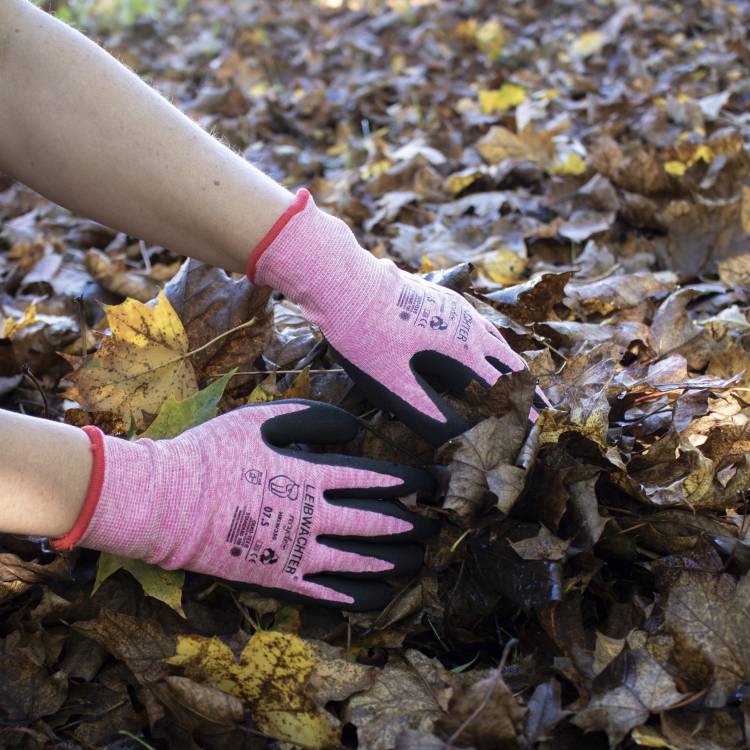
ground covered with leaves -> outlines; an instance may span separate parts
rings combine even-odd
[[[11,748],[358,748],[362,750],[655,747],[685,750],[728,750],[747,746],[750,726],[750,525],[746,516],[750,469],[750,223],[748,2],[633,3],[597,2],[328,3],[195,1],[125,27],[89,13],[90,33],[206,128],[289,187],[309,185],[319,204],[349,221],[368,250],[465,293],[525,357],[553,404],[529,433],[526,421],[534,378],[503,379],[489,394],[474,386],[454,402],[477,426],[436,452],[364,400],[293,305],[247,283],[73,215],[0,176],[0,406],[75,424],[95,423],[111,434],[163,438],[245,403],[295,396],[339,404],[362,417],[363,431],[347,451],[441,468],[444,494],[425,512],[444,521],[419,578],[393,581],[395,600],[384,612],[350,616],[321,608],[288,606],[224,583],[86,551],[54,557],[27,540],[0,535],[0,746]]]

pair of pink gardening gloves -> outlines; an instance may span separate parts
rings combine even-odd
[[[181,568],[240,582],[282,598],[321,603],[352,610],[377,610],[388,602],[392,594],[384,576],[415,573],[423,562],[423,548],[418,542],[435,531],[436,522],[406,510],[396,499],[433,486],[429,472],[370,459],[310,451],[308,445],[346,443],[354,437],[360,425],[355,417],[332,405],[296,400],[245,407],[213,419],[171,440],[128,442],[86,427],[93,448],[94,468],[82,513],[69,533],[50,544],[56,550],[68,550],[77,545],[140,559],[170,569]],[[282,290],[321,329],[347,372],[374,404],[391,412],[432,444],[441,444],[469,427],[425,380],[436,379],[446,388],[460,391],[472,378],[489,387],[503,374],[527,367],[492,326],[461,295],[398,269],[391,260],[377,259],[361,247],[345,223],[317,208],[304,188],[249,258],[249,280]],[[534,406],[545,407],[540,396]]]

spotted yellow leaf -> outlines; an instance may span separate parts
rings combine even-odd
[[[243,700],[249,707],[258,729],[266,735],[281,741],[285,748],[302,747],[326,750],[340,747],[340,724],[331,714],[317,706],[310,697],[307,686],[318,660],[315,651],[302,639],[293,634],[274,631],[256,631],[245,647],[238,662],[230,648],[218,639],[199,636],[179,636],[174,657],[167,659],[167,663],[182,667],[191,679],[208,683]]]

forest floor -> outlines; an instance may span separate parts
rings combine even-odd
[[[94,11],[79,19],[84,30],[207,129],[289,188],[308,186],[319,204],[349,222],[366,249],[466,294],[524,356],[553,404],[529,435],[518,417],[534,383],[504,379],[487,395],[476,386],[454,402],[477,426],[437,453],[397,422],[372,408],[330,357],[325,342],[293,305],[249,284],[70,213],[0,175],[0,407],[125,435],[144,431],[163,403],[145,404],[133,420],[125,399],[108,409],[74,369],[111,337],[101,303],[148,302],[164,288],[193,349],[255,317],[189,360],[204,398],[222,413],[251,402],[295,396],[342,405],[368,426],[346,450],[401,462],[443,466],[448,483],[440,504],[422,511],[444,521],[417,579],[393,580],[395,599],[383,612],[351,615],[316,607],[289,606],[195,574],[167,573],[86,550],[55,557],[26,540],[0,535],[0,748],[353,748],[375,750],[671,748],[675,750],[740,750],[750,740],[750,526],[746,496],[750,481],[750,67],[748,2],[419,2],[189,1],[185,7],[109,27]],[[195,422],[194,410],[176,407],[184,428]]]

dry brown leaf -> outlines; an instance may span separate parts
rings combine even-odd
[[[747,648],[747,634],[750,627],[750,576],[745,575],[736,583],[732,577],[725,574],[715,576],[700,572],[684,571],[670,589],[665,610],[665,625],[675,638],[679,651],[676,655],[678,666],[682,659],[702,659],[714,669],[705,700],[709,707],[723,707],[736,688],[750,677],[750,653]]]
[[[627,648],[607,667],[606,674],[611,686],[596,691],[585,709],[573,717],[573,723],[587,731],[599,730],[607,732],[611,747],[616,747],[632,729],[646,722],[652,712],[662,711],[684,701],[685,695],[677,690],[674,680],[667,671],[642,648]]]
[[[350,698],[346,705],[343,719],[356,725],[360,750],[392,750],[399,736],[409,729],[430,732],[435,722],[445,712],[450,694],[451,677],[436,660],[432,660],[416,650],[407,650],[402,657],[393,658],[378,672],[371,688]]]
[[[253,380],[251,376],[243,376],[243,372],[255,369],[254,362],[266,347],[272,333],[272,318],[269,305],[270,288],[251,285],[246,278],[235,280],[222,270],[191,259],[185,262],[165,288],[164,292],[184,325],[190,350],[198,349],[216,337],[250,320],[255,320],[254,325],[235,331],[193,356],[191,361],[196,371],[199,383],[203,386],[236,367],[239,371],[227,388],[230,392],[240,389]]]
[[[470,745],[478,750],[508,750],[525,746],[522,737],[526,710],[519,703],[506,684],[498,670],[494,670],[484,677],[456,691],[449,704],[447,713],[437,721],[437,729],[446,739],[453,738],[453,742],[461,746]]]

